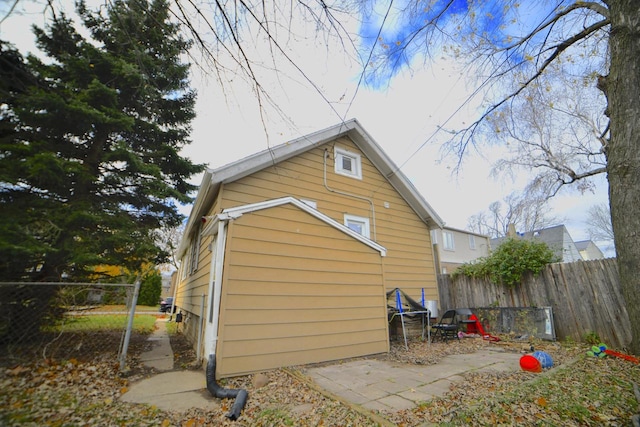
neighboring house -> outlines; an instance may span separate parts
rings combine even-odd
[[[441,275],[451,273],[462,264],[471,262],[479,258],[488,256],[490,252],[490,240],[488,236],[471,232],[447,227],[431,230],[431,238],[433,243],[437,249],[437,259],[439,262]]]
[[[438,300],[434,258],[429,230],[442,227],[442,221],[414,187],[355,119],[269,149],[217,169],[206,171],[185,230],[179,251],[181,261],[176,304],[184,314],[185,331],[193,341],[202,361],[215,354],[218,375],[222,378],[286,366],[313,363],[387,352],[389,348],[386,291],[399,287],[417,300],[423,289],[427,300]]]
[[[584,240],[586,241],[574,242],[583,260],[587,261],[588,260],[604,259],[605,257],[603,253],[599,248],[593,241],[589,240]]]
[[[556,226],[524,233],[517,233],[516,236],[518,238],[541,241],[547,244],[561,262],[571,262],[584,260],[564,224]],[[491,245],[495,250],[505,238],[498,238],[496,239],[491,239]]]

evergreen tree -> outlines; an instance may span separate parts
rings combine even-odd
[[[155,306],[159,303],[162,291],[162,275],[156,269],[152,269],[142,277],[141,282],[138,299],[137,301],[138,305]]]
[[[190,202],[189,193],[195,188],[186,181],[203,168],[180,155],[180,149],[189,143],[190,122],[194,117],[195,94],[189,87],[188,74],[189,66],[181,60],[191,43],[181,37],[177,26],[170,22],[167,1],[120,0],[112,2],[105,12],[91,12],[82,1],[78,4],[77,11],[91,38],[85,38],[64,15],[56,16],[45,29],[34,28],[38,47],[47,56],[47,60],[31,55],[25,60],[9,46],[2,44],[0,54],[1,89],[4,104],[0,110],[0,200],[3,218],[0,234],[0,273],[3,280],[37,281],[86,280],[95,265],[121,265],[135,271],[144,262],[163,262],[167,254],[155,245],[153,231],[161,227],[176,225],[182,220],[175,204]]]

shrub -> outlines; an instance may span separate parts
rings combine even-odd
[[[539,273],[547,264],[558,261],[553,252],[546,243],[537,241],[508,238],[488,257],[481,258],[472,263],[464,264],[455,271],[453,276],[463,275],[475,278],[487,278],[497,284],[502,284],[508,287],[514,287],[521,283],[522,277],[526,272]]]
[[[157,270],[153,269],[145,274],[142,278],[138,299],[138,304],[141,305],[153,306],[157,305],[161,295],[162,285],[162,276]]]

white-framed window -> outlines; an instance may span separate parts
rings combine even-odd
[[[469,235],[469,247],[471,250],[475,250],[476,248],[475,236],[473,235]]]
[[[335,147],[334,151],[335,167],[335,173],[359,179],[362,179],[361,157],[360,154],[350,152],[342,148]]]
[[[455,250],[454,236],[452,232],[447,231],[443,231],[443,241],[444,249],[452,251]]]
[[[431,236],[432,244],[437,244],[438,242],[438,236],[436,231],[435,230],[431,230],[430,232]]]
[[[198,225],[192,237],[191,243],[189,251],[189,259],[188,274],[190,275],[194,273],[198,268],[199,256],[200,243],[201,231],[201,224]]]
[[[185,255],[180,261],[180,268],[179,266],[180,276],[181,280],[182,280],[186,279],[187,275],[187,258]]]
[[[370,238],[370,233],[369,218],[363,217],[348,214],[344,214],[344,224],[349,228],[365,237]]]

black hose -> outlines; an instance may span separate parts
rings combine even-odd
[[[206,386],[211,395],[218,398],[236,398],[230,412],[225,416],[232,420],[237,420],[239,417],[246,403],[248,396],[248,392],[243,389],[230,389],[219,386],[216,381],[215,375],[216,367],[215,354],[211,354],[210,353],[206,370]]]

